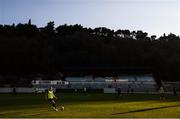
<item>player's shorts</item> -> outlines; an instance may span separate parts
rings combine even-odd
[[[48,99],[50,103],[56,104],[55,103],[54,99]]]
[[[160,97],[165,97],[165,95],[166,94],[162,93],[161,92]]]

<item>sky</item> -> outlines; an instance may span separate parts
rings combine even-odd
[[[93,28],[98,27],[105,27],[116,30],[119,29],[128,29],[132,31],[135,30],[142,30],[146,32],[150,35],[155,35],[159,36],[164,34],[162,33],[170,34],[168,33],[173,33],[180,36],[180,0],[0,0],[0,24],[6,24],[10,25],[14,23],[16,24],[21,23],[27,23],[30,18],[32,23],[40,27],[46,26],[49,21],[54,21],[56,26],[64,24],[80,24],[85,27],[89,27]]]

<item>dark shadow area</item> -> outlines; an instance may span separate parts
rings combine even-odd
[[[149,36],[148,33],[141,30],[133,31],[126,29],[119,29],[115,30],[104,27],[88,28],[79,24],[69,25],[66,24],[55,27],[55,23],[52,21],[48,22],[46,26],[38,28],[39,27],[31,23],[31,19],[26,23],[22,23],[7,25],[0,24],[0,52],[1,56],[0,61],[0,86],[9,85],[19,87],[24,86],[28,86],[34,78],[40,77],[43,79],[49,79],[49,80],[61,78],[63,81],[68,75],[73,76],[77,75],[81,76],[85,75],[106,76],[117,76],[120,74],[153,74],[158,84],[160,84],[161,80],[166,81],[180,81],[180,46],[179,48],[180,38],[178,35],[172,33],[163,35],[158,37],[155,35]],[[64,75],[58,76],[57,75],[60,71]]]
[[[176,105],[172,106],[168,106],[156,107],[152,108],[140,109],[126,112],[118,113],[110,114],[112,115],[125,114],[138,112],[142,112],[147,111],[160,109],[169,108],[175,107],[179,107],[180,105]]]

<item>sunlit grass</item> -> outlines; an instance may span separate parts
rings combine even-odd
[[[81,94],[67,94],[58,94],[59,99],[57,104],[60,109],[60,105],[65,105],[65,110],[63,111],[55,112],[52,108],[49,103],[45,98],[44,94],[40,94],[36,95],[32,94],[19,94],[15,95],[11,94],[0,94],[0,117],[180,117],[180,96],[168,95],[166,100],[159,100],[159,95],[147,95],[139,94],[129,95],[125,95],[122,97],[118,97],[114,94],[87,94],[89,95]]]

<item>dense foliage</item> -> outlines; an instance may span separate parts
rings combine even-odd
[[[29,74],[33,73],[54,72],[60,71],[64,67],[102,66],[113,67],[147,67],[151,68],[154,74],[157,78],[165,80],[169,80],[180,81],[180,38],[174,34],[164,35],[158,38],[154,35],[149,37],[147,33],[142,31],[136,31],[122,30],[120,29],[116,31],[103,27],[94,28],[94,29],[89,28],[85,28],[80,25],[62,25],[55,28],[54,26],[54,22],[50,22],[44,27],[38,29],[36,25],[32,25],[30,19],[27,24],[7,25],[0,25],[0,74]]]

